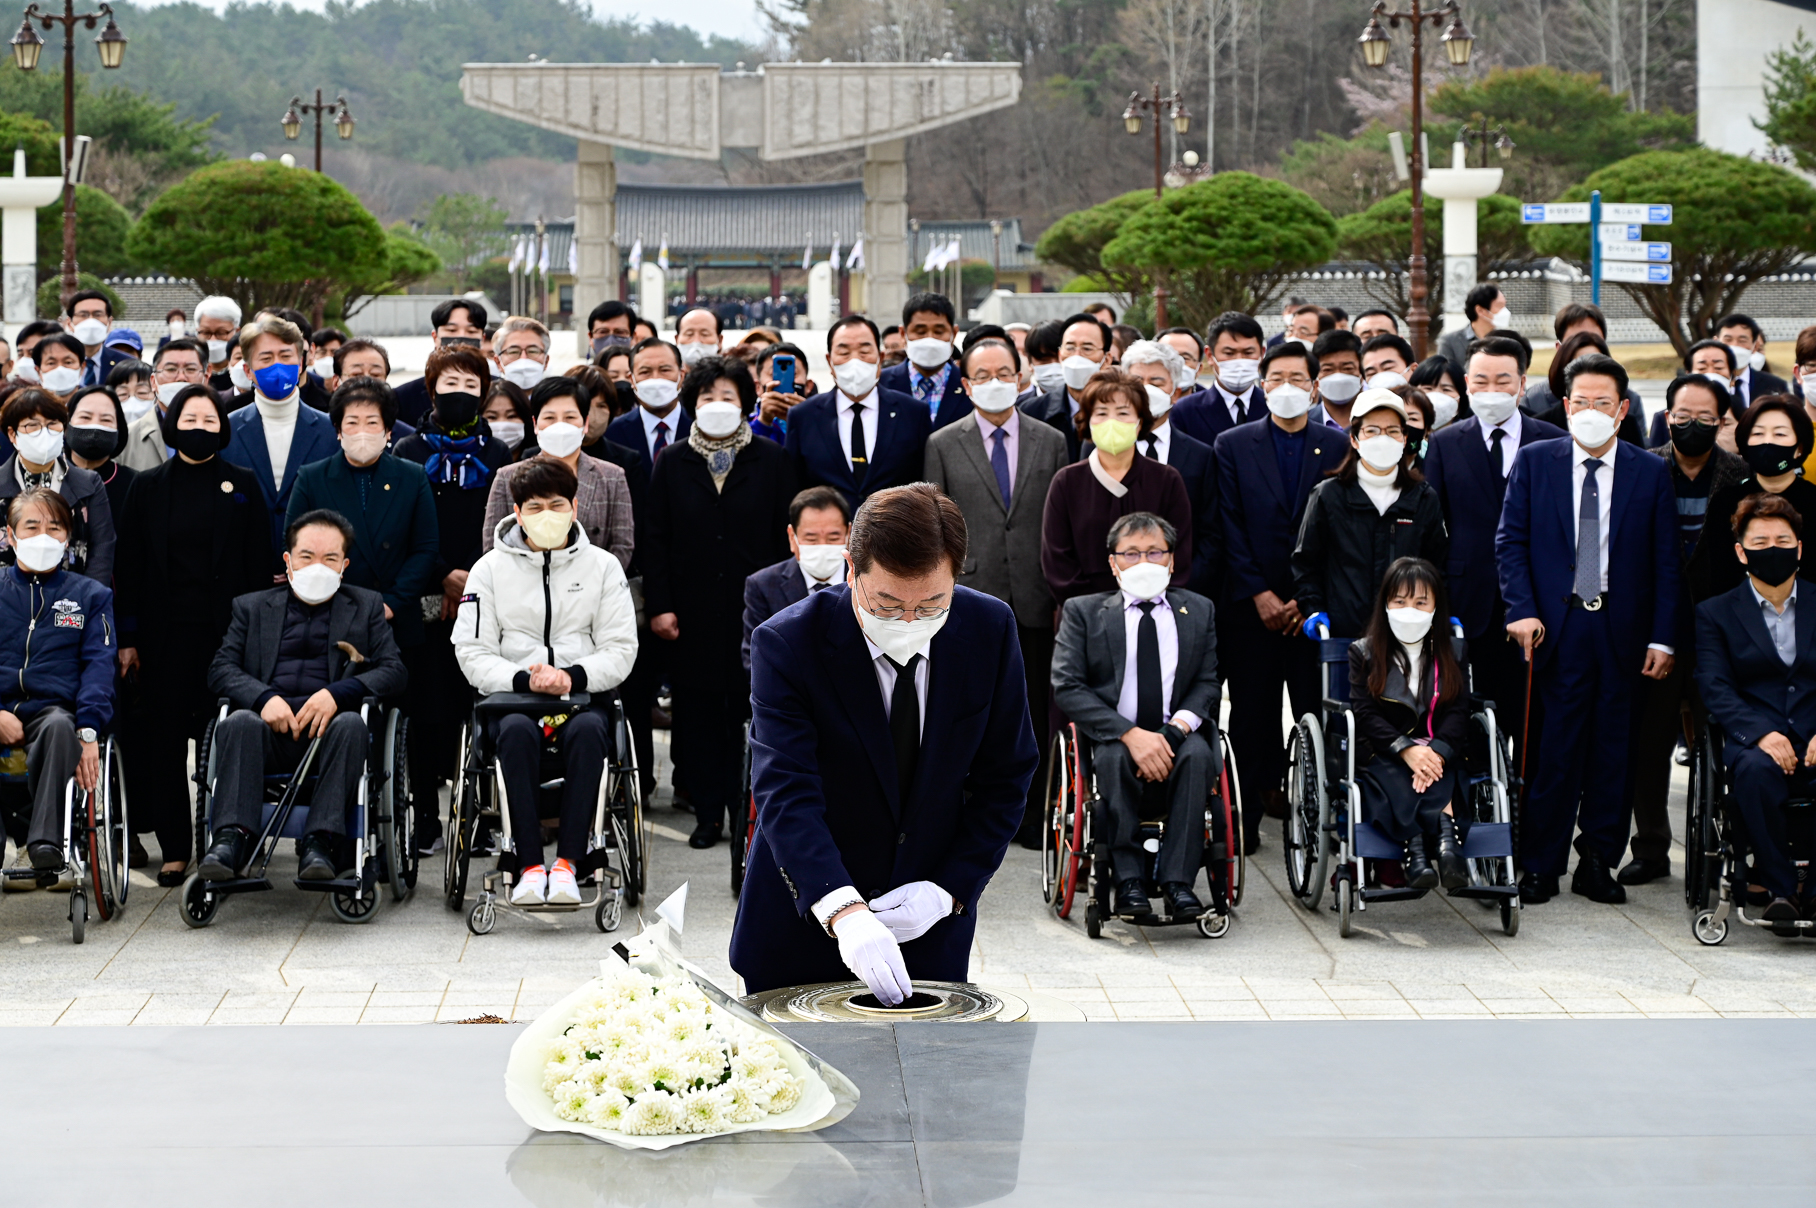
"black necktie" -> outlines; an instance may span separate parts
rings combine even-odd
[[[1136,726],[1145,730],[1158,731],[1163,723],[1162,676],[1158,627],[1152,613],[1157,601],[1138,601],[1136,607],[1143,613],[1137,626],[1136,661]]]
[[[1493,472],[1497,480],[1504,484],[1506,475],[1504,471],[1503,444],[1506,433],[1503,429],[1497,428],[1491,432],[1491,444],[1490,457]]]
[[[1145,442],[1145,456],[1152,460],[1159,460],[1157,452],[1157,438],[1151,434],[1144,438]]]
[[[668,445],[668,424],[664,421],[659,421],[655,427],[655,437],[652,447],[652,461]]]
[[[916,670],[923,656],[916,654],[904,665],[884,656],[897,673],[891,697],[890,727],[898,774],[899,802],[905,806],[913,786],[920,744],[920,704],[915,682]]]
[[[867,455],[864,432],[861,416],[864,407],[863,403],[854,403],[851,410],[850,433],[851,466],[854,479],[860,483],[864,480],[867,469]]]

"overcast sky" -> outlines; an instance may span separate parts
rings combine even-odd
[[[591,0],[596,11],[605,10],[615,17],[633,17],[641,21],[659,18],[675,24],[690,26],[704,33],[756,40],[762,35],[755,0]],[[284,0],[295,8],[320,12],[324,9],[326,0]],[[227,0],[199,0],[218,11],[225,7]],[[138,0],[144,4],[156,5],[167,0]]]

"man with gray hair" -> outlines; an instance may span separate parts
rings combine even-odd
[[[1153,422],[1149,432],[1138,441],[1138,447],[1144,455],[1175,468],[1184,480],[1194,517],[1192,572],[1186,586],[1214,599],[1218,527],[1215,521],[1212,447],[1168,423],[1170,411],[1177,398],[1196,390],[1195,372],[1172,345],[1152,340],[1140,340],[1130,344],[1121,357],[1121,368],[1145,384]]]
[[[233,381],[229,370],[232,346],[238,339],[242,316],[241,307],[231,298],[216,295],[203,298],[195,307],[196,338],[204,343],[207,350],[208,385],[224,398],[231,398],[242,391]]]

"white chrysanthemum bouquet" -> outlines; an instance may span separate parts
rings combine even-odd
[[[565,1030],[548,1043],[542,1083],[560,1119],[630,1136],[719,1133],[787,1112],[801,1102],[805,1084],[789,1068],[776,1042],[717,1007],[693,981],[678,975],[656,977],[633,967],[619,967],[576,1004]]]

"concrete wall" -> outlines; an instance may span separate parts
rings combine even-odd
[[[1816,38],[1816,10],[1774,0],[1703,0],[1697,6],[1698,44],[1697,84],[1698,138],[1703,144],[1730,153],[1763,157],[1769,149],[1766,138],[1752,123],[1764,117],[1762,80],[1768,56],[1776,49],[1791,44],[1800,28]]]

